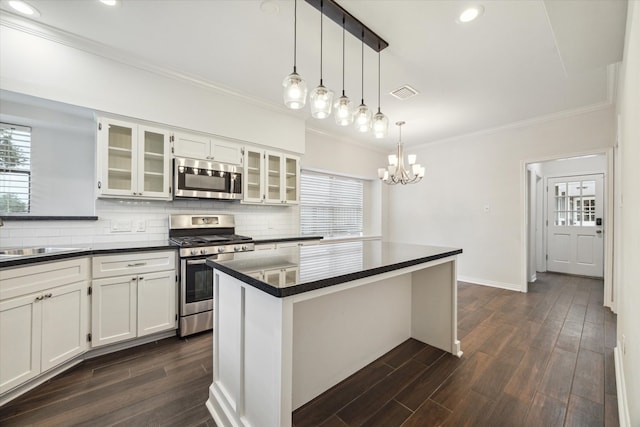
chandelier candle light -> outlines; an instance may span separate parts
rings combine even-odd
[[[399,140],[397,146],[397,154],[392,154],[388,156],[389,164],[386,168],[378,168],[378,176],[384,183],[392,185],[397,184],[407,184],[420,182],[425,173],[425,168],[416,163],[417,158],[415,154],[408,155],[407,161],[410,168],[408,171],[405,169],[403,147],[401,132],[401,127],[406,123],[403,121],[399,121],[395,124],[399,127]]]
[[[297,0],[294,0],[294,59],[293,72],[286,77],[283,82],[284,91],[283,92],[283,99],[285,104],[288,108],[296,110],[305,107],[307,92],[307,84],[297,72],[296,68],[297,20]]]

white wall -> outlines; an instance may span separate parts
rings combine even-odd
[[[93,46],[84,47],[78,40],[66,40],[65,36],[53,33],[42,37],[5,26],[0,26],[0,88],[8,90],[110,113],[223,136],[300,153],[304,152],[304,120],[286,111],[284,107],[280,110],[274,110],[212,88],[150,71],[141,66],[130,65],[88,52]],[[70,47],[76,45],[81,48]]]
[[[604,108],[581,114],[562,116],[554,120],[526,123],[521,127],[515,126],[426,145],[414,150],[420,163],[426,166],[426,175],[421,183],[391,189],[389,193],[389,240],[404,242],[441,245],[462,248],[464,252],[460,257],[458,273],[461,280],[513,289],[523,290],[526,271],[526,260],[524,256],[525,219],[525,163],[541,160],[604,150],[613,145],[613,108]]]
[[[621,357],[621,367],[617,363],[615,368],[623,368],[622,376],[626,389],[626,400],[630,426],[640,426],[640,348],[640,251],[640,191],[637,186],[640,182],[640,18],[640,1],[629,1],[627,18],[626,41],[624,57],[618,91],[618,113],[620,114],[619,145],[621,163],[619,172],[621,180],[620,185],[621,192],[616,200],[621,222],[619,229],[621,257],[615,265],[618,270],[614,276],[619,279],[616,284],[619,292],[617,325],[618,341],[617,351]],[[621,414],[621,425],[625,425],[626,414]]]

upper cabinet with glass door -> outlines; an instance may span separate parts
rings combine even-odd
[[[170,171],[171,161],[169,139],[169,134],[167,130],[149,127],[133,123],[107,118],[98,118],[98,157],[97,161],[98,169],[98,197],[138,198],[166,200],[171,200],[171,175]]]
[[[245,147],[244,152],[244,172],[243,203],[255,203],[271,205],[291,205],[299,203],[299,158],[279,152],[262,150]]]

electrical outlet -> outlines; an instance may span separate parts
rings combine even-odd
[[[112,220],[111,223],[111,232],[130,232],[132,228],[132,224],[130,220]]]
[[[135,223],[135,228],[136,232],[144,232],[146,228],[146,224],[145,220],[137,220]]]

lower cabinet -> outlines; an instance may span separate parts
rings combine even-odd
[[[175,265],[175,252],[170,251],[163,253],[145,253],[94,257],[94,279],[92,285],[92,331],[91,346],[97,347],[176,328],[177,324],[177,291]],[[115,270],[120,274],[127,270],[130,274],[111,277],[95,278],[96,274],[110,276],[107,266],[119,266]],[[170,266],[171,270],[153,271],[158,264],[164,268]]]
[[[87,273],[88,259],[72,262],[52,263],[44,270],[51,269],[51,284],[60,285],[50,287],[40,286],[40,281],[43,277],[42,272],[21,268],[2,275],[3,294],[0,300],[0,336],[2,341],[0,347],[0,393],[4,393],[32,378],[85,352],[87,348],[88,298],[87,293],[88,279],[62,285],[66,280],[62,277],[56,277],[56,273],[67,270],[77,270],[79,277]],[[23,295],[5,298],[14,294],[19,287],[11,287],[21,282],[27,287],[34,287],[42,289]]]

